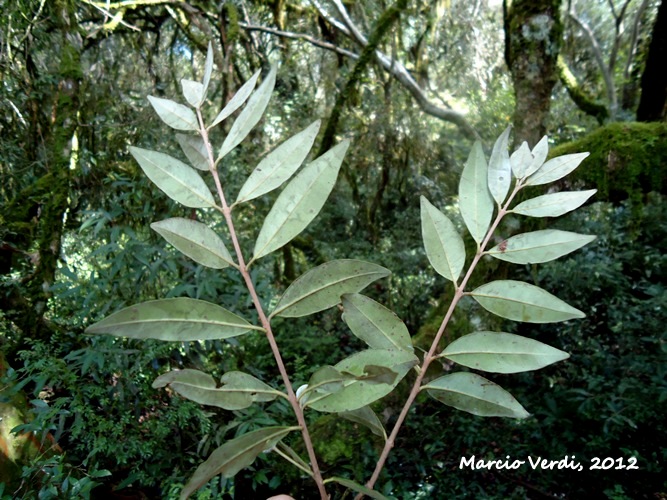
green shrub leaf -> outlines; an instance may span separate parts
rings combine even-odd
[[[152,388],[163,388],[175,381],[179,381],[181,383],[185,383],[202,387],[215,388],[216,384],[214,378],[209,374],[193,369],[182,369],[180,370],[173,370],[165,373],[157,377],[152,384]]]
[[[376,491],[370,489],[365,486],[348,479],[343,478],[339,477],[332,477],[325,480],[324,483],[335,482],[353,491],[355,491],[376,500],[388,500],[388,498]]]
[[[421,388],[435,399],[449,406],[480,416],[494,416],[515,418],[522,419],[531,416],[516,399],[508,392],[496,384],[476,374],[465,372],[458,372],[446,375],[430,382]]]
[[[512,334],[501,332],[480,331],[466,335],[455,340],[442,352],[441,356],[467,367],[488,372],[503,373],[515,373],[536,370],[570,357],[567,353],[535,340]]]
[[[193,167],[199,170],[205,171],[209,171],[208,155],[205,143],[201,137],[182,134],[176,134],[176,138],[181,148]]]
[[[153,384],[154,387],[162,387],[168,385],[176,392],[185,398],[200,404],[218,407],[232,411],[248,408],[255,402],[267,402],[276,399],[281,393],[251,375],[238,371],[226,372],[221,379],[221,386],[217,388],[213,379],[206,379],[197,373],[196,377],[184,370],[176,370],[160,376]],[[196,370],[188,370],[188,372],[196,372]]]
[[[487,253],[497,259],[517,264],[528,264],[548,262],[570,253],[593,241],[597,237],[570,232],[557,230],[542,230],[517,235],[505,240],[491,249]]]
[[[199,174],[186,164],[166,154],[135,147],[129,147],[130,152],[149,179],[169,197],[187,207],[196,208],[215,206],[215,201],[210,191]]]
[[[255,243],[253,260],[260,258],[280,248],[304,230],[317,215],[325,203],[335,184],[338,173],[350,141],[344,140],[308,165],[292,179],[279,196],[265,219]]]
[[[260,120],[268,104],[274,88],[276,76],[276,67],[273,66],[266,78],[254,93],[250,97],[246,105],[234,122],[219,151],[218,159],[222,158],[238,145],[249,133],[252,129]],[[223,109],[219,116],[226,110]]]
[[[560,179],[564,177],[576,169],[579,165],[590,153],[578,153],[565,155],[554,158],[543,164],[534,174],[527,178],[525,185],[530,185],[535,186],[550,183]]]
[[[220,474],[227,478],[231,478],[241,470],[249,466],[254,462],[258,455],[271,449],[290,432],[299,429],[298,427],[268,427],[247,433],[227,442],[215,450],[204,463],[200,465],[183,489],[180,496],[181,500],[187,499],[189,495],[206,484],[212,478]]]
[[[183,342],[187,341],[221,339],[242,335],[252,329],[263,330],[233,313],[217,305],[205,301],[188,298],[173,298],[150,301],[125,308],[112,314],[103,320],[88,327],[85,333],[96,334],[109,334],[139,339],[152,339]]]
[[[387,437],[386,432],[380,420],[370,407],[371,406],[364,406],[354,410],[339,413],[339,416],[350,421],[363,425],[372,431],[372,433],[382,438],[386,441]]]
[[[478,244],[482,242],[490,225],[494,209],[494,202],[488,187],[488,167],[481,144],[478,140],[473,146],[462,173],[459,185],[459,207],[461,215],[471,235]]]
[[[340,375],[337,381],[333,376],[334,371],[329,372],[329,386],[320,382],[319,391],[315,389],[310,393],[306,395],[305,405],[318,411],[338,413],[357,409],[367,405],[387,395],[404,377],[410,369],[418,363],[417,357],[413,354],[406,351],[394,350],[369,349],[355,354],[341,361],[333,367]]]
[[[304,316],[327,309],[341,302],[341,295],[348,293],[357,293],[374,281],[391,275],[389,270],[381,266],[363,261],[348,259],[341,259],[328,262],[308,271],[294,281],[288,288],[280,299],[271,316],[294,317]]]
[[[422,234],[427,257],[433,268],[442,276],[456,283],[465,263],[465,249],[463,240],[457,231],[453,223],[439,210],[430,203],[425,197],[421,196],[421,212]]]
[[[499,205],[504,201],[508,194],[511,183],[512,176],[510,159],[508,151],[508,144],[511,127],[507,127],[503,133],[499,136],[494,145],[488,167],[488,187],[492,196]]]
[[[307,156],[317,135],[321,121],[317,120],[304,130],[284,142],[264,158],[256,167],[239,192],[236,203],[252,200],[277,188],[293,175]]]
[[[178,250],[199,264],[215,269],[221,269],[235,264],[233,260],[220,237],[211,229],[203,223],[193,220],[178,217],[152,223],[151,227]]]
[[[412,352],[413,348],[409,332],[406,326],[395,313],[373,300],[363,295],[356,294],[346,294],[341,297],[344,311],[342,318],[355,336],[367,343],[372,349],[398,349]]]
[[[149,101],[160,118],[169,126],[177,130],[183,130],[198,131],[199,129],[197,118],[194,112],[188,107],[170,100],[152,96],[148,96]]]
[[[192,107],[197,108],[200,106],[204,97],[204,86],[199,82],[186,79],[181,79],[181,83],[183,95],[187,101]]]
[[[576,209],[585,203],[598,190],[592,189],[593,190],[566,192],[560,192],[543,195],[523,201],[513,208],[511,212],[522,215],[536,217],[557,217]]]
[[[508,280],[498,280],[483,285],[469,293],[477,302],[489,311],[501,317],[516,321],[536,323],[547,323],[564,321],[572,319],[585,317],[584,313],[573,307],[539,287],[523,282]]]
[[[244,104],[252,92],[255,86],[261,71],[256,71],[247,82],[245,82],[216,117],[212,123],[208,128],[210,129],[223,121]]]

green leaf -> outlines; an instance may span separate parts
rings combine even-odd
[[[271,449],[290,432],[299,429],[298,427],[268,427],[250,432],[225,443],[214,451],[207,460],[198,467],[193,475],[181,492],[180,499],[186,499],[192,493],[203,486],[211,479],[220,474],[227,478],[231,478],[241,470],[251,465],[261,453]]]
[[[536,323],[550,323],[585,317],[585,314],[544,290],[536,286],[523,282],[508,280],[500,280],[488,283],[479,287],[470,293],[477,302],[489,311],[501,317],[516,321]]]
[[[560,192],[548,194],[529,199],[519,204],[513,208],[511,212],[522,215],[536,217],[557,217],[576,209],[585,203],[597,190],[592,188],[592,190],[568,192]]]
[[[527,178],[525,185],[530,185],[535,186],[550,183],[560,179],[575,170],[579,165],[589,154],[587,151],[586,153],[578,153],[565,155],[554,158],[543,164],[534,174]]]
[[[176,138],[183,151],[193,167],[199,170],[205,171],[209,171],[208,155],[205,143],[201,137],[182,134],[176,134]]]
[[[471,235],[478,244],[483,240],[490,225],[494,209],[494,202],[488,187],[488,167],[481,144],[478,140],[473,146],[462,173],[459,185],[459,207],[461,215]]]
[[[237,198],[236,203],[252,200],[277,188],[293,175],[305,159],[313,144],[318,132],[321,121],[317,120],[304,130],[287,140],[266,156],[258,165],[242,187]]]
[[[413,354],[406,351],[392,350],[369,349],[355,354],[341,361],[333,367],[342,375],[338,382],[342,387],[331,385],[322,390],[323,394],[318,394],[315,390],[307,396],[304,404],[318,411],[338,413],[357,409],[367,405],[387,395],[404,377],[410,369],[418,363],[417,357]],[[333,376],[329,382],[334,382]]]
[[[325,480],[324,483],[335,482],[347,488],[377,500],[388,500],[388,498],[376,491],[368,488],[362,485],[351,480],[339,477],[332,477]]]
[[[209,40],[207,54],[205,62],[203,82],[203,96],[201,102],[203,103],[206,97],[210,83],[213,67],[213,51],[212,44]]]
[[[421,210],[422,234],[425,248],[428,259],[434,269],[442,276],[456,283],[465,263],[465,250],[464,243],[452,222],[423,196],[420,196]]]
[[[371,430],[372,433],[382,438],[386,441],[387,437],[385,429],[377,416],[369,406],[364,406],[354,410],[338,413],[343,418],[366,427]]]
[[[211,375],[194,369],[183,369],[181,370],[174,370],[163,374],[156,378],[152,384],[152,388],[163,388],[175,381],[178,381],[182,383],[190,383],[188,384],[212,388],[216,387],[215,381]]]
[[[548,136],[544,136],[535,146],[531,152],[526,142],[522,143],[521,147],[514,153],[510,159],[514,176],[520,179],[524,179],[532,174],[536,171],[543,165],[548,153]]]
[[[196,208],[215,206],[215,201],[210,191],[199,174],[186,164],[166,154],[135,147],[129,147],[130,152],[150,180],[168,196],[177,202],[187,207]]]
[[[355,379],[354,374],[343,374],[332,366],[326,365],[321,367],[312,374],[306,386],[300,393],[299,398],[303,405],[307,400],[312,399],[312,395],[310,393],[314,392],[326,395],[337,392],[343,389],[346,382],[352,383]]]
[[[238,145],[249,133],[252,129],[260,120],[268,104],[275,84],[276,74],[276,67],[273,66],[266,78],[248,100],[247,104],[234,122],[229,132],[222,145],[218,156],[218,160],[222,158]]]
[[[161,376],[153,383],[153,387],[163,387],[168,385],[176,392],[185,398],[200,404],[218,407],[233,411],[248,408],[255,402],[268,402],[276,399],[281,393],[251,375],[236,371],[228,372],[221,377],[221,387],[217,387],[212,377],[205,378],[206,374],[192,370],[175,370]]]
[[[549,149],[548,140],[547,136],[543,136],[541,140],[536,144],[532,151],[533,160],[523,174],[524,178],[531,175],[541,168],[545,161],[547,157]]]
[[[311,221],[316,217],[326,201],[333,188],[346,151],[349,145],[349,140],[344,140],[308,165],[292,179],[278,197],[265,220],[255,243],[253,261],[258,259],[282,247],[306,228]]]
[[[528,264],[548,262],[570,253],[580,248],[594,240],[595,236],[557,230],[542,230],[538,231],[520,234],[509,238],[486,252],[497,259],[517,264]]]
[[[185,98],[190,105],[195,108],[199,108],[201,104],[204,97],[204,89],[203,84],[199,82],[186,79],[181,79],[182,92]]]
[[[413,348],[410,335],[406,326],[395,313],[368,297],[356,293],[341,295],[344,312],[342,318],[355,336],[367,343],[371,348],[380,349],[398,349],[412,352]]]
[[[191,130],[198,131],[199,127],[196,115],[192,110],[186,106],[167,99],[160,98],[152,96],[148,96],[149,101],[160,118],[169,126],[178,130]]]
[[[247,82],[245,82],[216,117],[213,122],[208,128],[210,129],[221,122],[233,113],[245,103],[255,86],[261,71],[257,71]]]
[[[533,160],[533,156],[529,147],[525,140],[520,146],[510,157],[510,162],[512,171],[515,177],[519,178],[523,178],[527,169],[531,164]]]
[[[163,221],[152,223],[151,227],[178,250],[196,262],[210,268],[221,269],[235,264],[223,241],[212,229],[200,222],[183,218],[171,218]]]
[[[85,333],[94,334],[109,334],[139,339],[152,339],[182,342],[200,340],[222,339],[242,335],[252,329],[263,330],[249,323],[244,319],[221,307],[211,303],[189,298],[172,298],[145,302],[125,308],[112,314],[103,320],[88,327]]]
[[[422,387],[435,399],[449,406],[480,416],[494,416],[515,418],[522,419],[531,416],[516,399],[508,392],[496,384],[476,374],[465,372],[458,372],[446,375],[430,382]]]
[[[512,179],[511,166],[508,150],[508,143],[511,127],[507,127],[503,133],[498,138],[493,148],[488,167],[488,187],[492,196],[500,206],[508,194]]]
[[[469,334],[459,338],[452,342],[440,355],[461,365],[478,370],[499,373],[515,373],[536,370],[568,358],[569,354],[535,340],[508,333],[500,332],[481,331]]]
[[[341,302],[341,295],[348,293],[357,293],[374,281],[391,275],[389,270],[376,264],[350,259],[343,259],[328,262],[308,271],[294,281],[288,288],[280,299],[270,316],[295,317],[304,316],[327,309]]]

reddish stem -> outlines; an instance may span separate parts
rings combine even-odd
[[[370,480],[365,485],[372,490],[377,481],[391,450],[395,444],[395,440],[402,425],[406,418],[411,407],[422,387],[422,383],[429,366],[437,357],[435,353],[448,324],[459,301],[465,294],[465,288],[476,266],[483,255],[484,251],[500,222],[507,213],[507,208],[523,185],[522,181],[517,181],[515,187],[504,205],[499,208],[497,215],[480,245],[460,285],[456,285],[454,296],[430,347],[407,399],[395,423],[382,451]],[[358,494],[355,500],[360,500],[364,494]]]
[[[200,133],[206,146],[210,171],[213,177],[221,204],[221,210],[227,224],[232,242],[238,261],[238,268],[244,280],[265,333],[287,391],[289,401],[296,416],[309,457],[314,479],[316,481],[321,498],[325,500],[329,498],[325,488],[324,483],[302,409],[297,399],[283,361],[268,318],[265,313],[247,268],[237,236],[231,213],[231,207],[227,204],[216,166],[207,131],[202,118],[201,111],[196,109],[200,127]]]

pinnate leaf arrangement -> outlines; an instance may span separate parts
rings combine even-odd
[[[214,209],[223,216],[230,234],[227,242],[202,222],[177,217],[155,222],[150,226],[179,251],[197,263],[215,269],[233,268],[241,274],[259,318],[258,325],[214,303],[188,298],[153,300],[125,308],[88,327],[87,333],[181,342],[223,339],[249,334],[267,337],[285,388],[275,388],[249,374],[237,371],[226,372],[219,382],[206,373],[191,369],[173,370],[156,378],[154,388],[167,388],[197,403],[234,411],[280,398],[288,400],[296,419],[295,425],[266,427],[242,435],[221,445],[197,469],[180,494],[184,499],[219,474],[232,477],[263,453],[275,452],[312,478],[322,498],[328,498],[326,483],[335,482],[363,496],[385,498],[373,489],[403,423],[418,394],[423,391],[444,404],[477,415],[523,419],[530,415],[510,393],[482,375],[469,371],[456,371],[427,379],[425,375],[431,363],[441,357],[480,373],[515,373],[536,370],[567,358],[569,354],[529,338],[502,332],[479,331],[466,334],[444,347],[439,344],[458,301],[467,294],[492,313],[510,320],[534,323],[560,322],[584,317],[583,313],[543,289],[523,281],[497,280],[468,291],[467,284],[479,261],[486,256],[517,264],[535,264],[557,259],[591,242],[595,237],[550,229],[519,234],[491,247],[491,241],[501,221],[508,213],[531,217],[556,217],[582,206],[596,191],[548,193],[511,206],[522,188],[555,182],[574,170],[588,154],[571,154],[547,160],[548,145],[546,136],[532,150],[524,143],[510,156],[508,152],[509,127],[497,140],[488,163],[479,142],[473,146],[459,183],[459,211],[467,229],[476,243],[476,254],[469,256],[455,224],[425,197],[421,197],[421,225],[425,252],[434,271],[454,285],[454,296],[428,352],[421,359],[415,354],[408,329],[396,314],[360,292],[371,283],[389,276],[390,271],[374,263],[345,259],[331,261],[305,272],[286,289],[271,312],[265,311],[248,272],[255,261],[281,248],[306,228],[320,212],[332,190],[349,144],[346,139],[302,168],[321,126],[318,120],[280,145],[259,162],[230,205],[219,176],[219,163],[250,133],[265,111],[275,83],[276,69],[271,70],[258,87],[259,71],[244,85],[208,126],[201,115],[214,64],[210,45],[202,82],[182,80],[185,104],[149,96],[149,101],[161,119],[173,129],[185,132],[175,136],[190,164],[159,152],[133,147],[129,151],[152,182],[168,196],[185,207]],[[342,318],[352,333],[369,346],[336,364],[315,369],[307,383],[294,391],[272,330],[272,319],[305,316],[337,306],[343,308]],[[386,442],[371,478],[363,485],[341,477],[322,477],[304,415],[305,410],[332,413],[364,425]],[[232,215],[234,208],[283,186],[256,237],[252,257],[244,256]],[[370,405],[390,393],[411,369],[416,375],[412,389],[389,435]],[[240,110],[217,154],[209,141],[209,130]],[[301,432],[308,458],[302,457],[282,440],[292,432]],[[209,174],[216,196],[201,175]]]

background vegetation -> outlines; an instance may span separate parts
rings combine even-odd
[[[345,136],[353,140],[331,201],[315,223],[277,257],[263,260],[252,271],[261,297],[274,297],[299,274],[329,258],[362,258],[392,269],[393,276],[374,288],[371,295],[391,306],[426,347],[439,307],[447,303],[445,284],[429,271],[418,227],[420,193],[441,206],[451,205],[466,154],[477,137],[487,146],[512,122],[515,144],[527,139],[531,146],[546,132],[562,152],[589,150],[591,156],[568,183],[600,189],[593,204],[556,222],[556,227],[599,235],[597,241],[567,259],[519,272],[588,314],[586,320],[541,328],[505,325],[571,353],[571,359],[537,372],[509,378],[503,383],[535,415],[526,421],[474,418],[425,399],[412,414],[377,489],[398,498],[456,498],[573,497],[602,492],[609,498],[661,498],[666,495],[667,338],[665,152],[665,3],[656,0],[594,1],[409,1],[317,2],[282,0],[235,2],[144,0],[0,0],[0,335],[2,358],[0,489],[6,498],[85,498],[90,495],[160,498],[174,497],[195,468],[220,442],[263,425],[289,420],[289,409],[282,401],[264,406],[263,411],[214,412],[149,386],[156,376],[171,368],[190,367],[217,374],[237,368],[279,385],[272,356],[263,338],[249,335],[235,340],[172,345],[82,335],[85,326],[126,305],[151,298],[188,296],[214,301],[250,316],[252,308],[237,276],[201,267],[182,257],[149,229],[149,221],[192,214],[152,188],[128,153],[129,144],[180,155],[145,99],[147,94],[177,97],[181,78],[200,78],[208,40],[213,41],[216,68],[208,98],[220,108],[254,71],[280,63],[275,93],[260,128],[226,159],[224,183],[239,185],[259,158],[283,139],[320,117],[324,124],[315,149],[323,150]],[[357,346],[335,311],[320,314],[315,321],[285,322],[275,331],[296,384],[308,380],[311,368],[352,352]],[[372,469],[380,442],[363,428],[323,416],[312,428],[332,442],[317,451],[328,472],[362,481]],[[489,458],[574,455],[584,463],[594,457],[638,457],[640,471],[460,471],[462,455]],[[214,480],[198,498],[264,498],[281,491],[307,497],[310,486],[285,465],[260,461],[233,480]],[[472,303],[464,303],[447,334],[454,339],[470,326],[494,322]],[[243,214],[244,225],[255,234],[270,202],[256,199]],[[479,279],[508,276],[508,268],[488,261]],[[383,418],[390,423],[402,401],[383,400]],[[502,228],[507,235],[528,229],[526,220],[515,219]],[[220,144],[224,130],[211,138]]]

